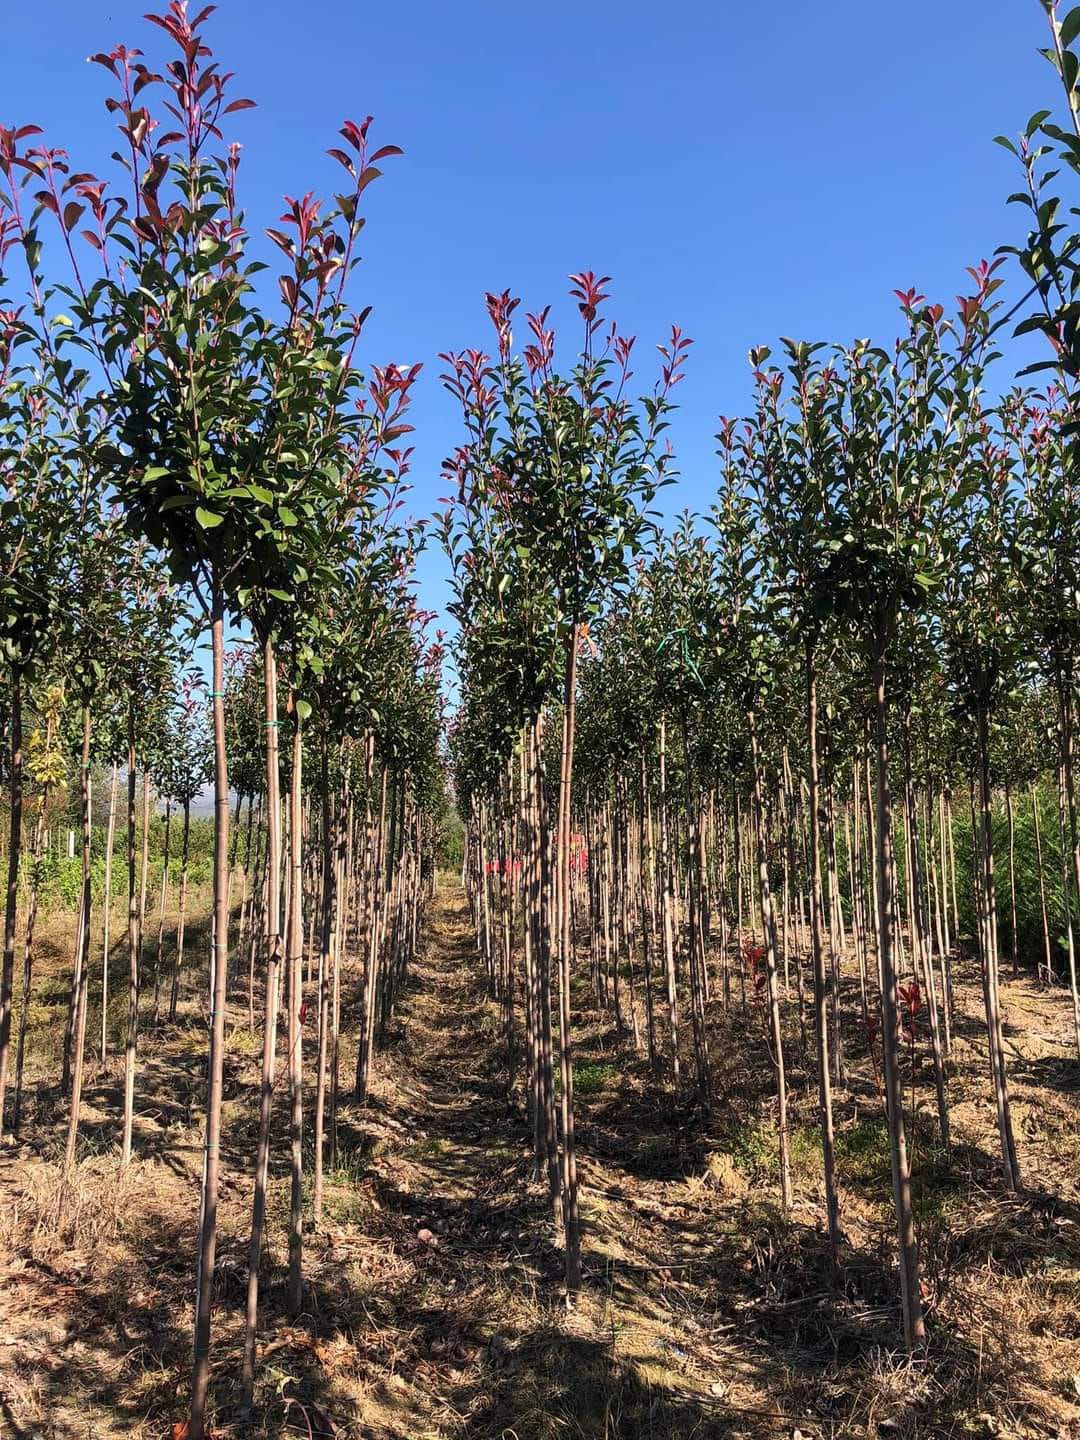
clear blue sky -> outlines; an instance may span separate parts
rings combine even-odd
[[[669,503],[704,509],[715,486],[715,415],[738,412],[748,401],[746,349],[782,334],[837,341],[896,333],[894,289],[913,285],[947,303],[966,284],[963,267],[1018,236],[1023,213],[1004,204],[1018,177],[1014,161],[991,137],[1017,131],[1036,107],[1057,104],[1056,77],[1035,51],[1046,39],[1039,0],[781,0],[747,5],[728,0],[601,0],[522,5],[492,0],[416,0],[411,4],[322,0],[223,0],[208,31],[217,53],[260,108],[231,118],[244,147],[243,193],[252,229],[277,221],[281,193],[328,192],[338,168],[324,156],[342,119],[375,114],[378,138],[406,149],[371,191],[356,296],[375,305],[363,353],[367,361],[425,362],[416,407],[415,509],[427,514],[440,494],[439,463],[459,437],[454,406],[438,384],[437,351],[490,342],[483,292],[510,287],[528,310],[553,301],[556,316],[577,334],[565,276],[586,267],[615,277],[609,313],[639,338],[638,377],[652,379],[652,346],[675,320],[696,340],[673,434],[685,479]],[[109,77],[84,57],[122,40],[161,58],[166,39],[140,19],[147,0],[3,0],[4,76],[0,121],[41,124],[79,167],[105,171],[114,133],[101,103]],[[445,601],[445,562],[434,553],[422,562],[422,600],[435,609]]]

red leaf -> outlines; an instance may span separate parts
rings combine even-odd
[[[332,148],[327,151],[328,155],[337,160],[348,170],[350,174],[355,176],[355,170],[351,160],[341,148]]]
[[[251,108],[255,108],[256,102],[250,99],[237,99],[226,106],[222,114],[227,115],[234,112]]]
[[[361,151],[366,141],[367,130],[372,117],[369,116],[361,126],[350,120],[345,121],[340,131],[342,135],[357,151]]]

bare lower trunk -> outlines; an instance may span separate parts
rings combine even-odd
[[[136,763],[134,699],[129,701],[128,729],[127,788],[128,950],[129,972],[128,1016],[125,1046],[124,1098],[121,1164],[126,1165],[130,1161],[132,1150],[136,1056],[138,1032],[141,940],[136,879],[135,839],[136,833]]]
[[[264,980],[264,1022],[258,1132],[256,1146],[253,1209],[249,1248],[241,1386],[244,1406],[250,1407],[254,1386],[256,1337],[258,1318],[259,1269],[265,1220],[270,1131],[276,1055],[278,980],[282,959],[280,924],[281,890],[281,820],[276,659],[270,639],[263,644],[266,753],[267,874],[266,879],[266,970]]]
[[[671,1046],[671,1064],[673,1085],[678,1088],[680,1078],[678,1012],[673,924],[667,781],[666,756],[666,719],[661,715],[659,723],[658,747],[659,751],[660,868],[659,883],[661,931]]]
[[[918,1259],[904,1121],[902,1085],[898,1049],[898,992],[893,950],[895,923],[895,887],[892,848],[892,818],[888,768],[889,762],[884,660],[879,657],[874,666],[876,766],[876,859],[879,925],[878,944],[882,1015],[882,1044],[890,1142],[892,1179],[898,1239],[901,1298],[905,1342],[909,1351],[923,1344],[926,1334],[920,1292]]]
[[[989,714],[981,709],[978,719],[981,849],[981,873],[980,877],[984,997],[991,1064],[991,1076],[995,1097],[1005,1183],[1010,1191],[1018,1190],[1020,1181],[1011,1118],[1000,1011],[996,924],[996,904],[993,849],[989,746]]]
[[[13,1006],[14,969],[19,871],[21,852],[23,792],[22,781],[24,760],[22,739],[21,672],[13,667],[10,676],[10,699],[9,704],[10,752],[9,791],[10,822],[3,958],[0,974],[0,1141],[5,1137],[5,1101],[9,1064]]]
[[[74,1164],[80,1114],[83,1081],[88,988],[91,918],[91,786],[90,767],[91,713],[89,705],[84,705],[80,783],[82,840],[82,912],[81,953],[76,966],[78,977],[75,1013],[71,1097],[65,1155],[65,1171],[69,1177]]]
[[[46,808],[49,786],[45,785],[42,792],[32,851],[33,870],[24,941],[24,958],[20,1014],[16,1060],[12,1131],[17,1137],[20,1131],[26,1036],[32,988],[34,937],[39,898],[39,871],[46,835]],[[51,746],[52,736],[50,719],[49,742]]]
[[[820,858],[820,808],[817,723],[817,677],[811,641],[806,648],[806,683],[808,750],[809,757],[810,881],[811,928],[815,1033],[817,1045],[819,1111],[822,1135],[828,1235],[832,1262],[836,1265],[840,1240],[839,1209],[835,1173],[835,1144],[831,1086],[826,974],[824,960],[822,885]]]
[[[213,983],[210,998],[208,1074],[204,1164],[195,1307],[194,1360],[190,1416],[186,1440],[203,1440],[210,1369],[210,1332],[217,1231],[217,1214],[224,1063],[228,935],[228,863],[229,803],[224,700],[224,621],[222,596],[215,588],[211,624],[213,678],[212,699],[214,754],[214,790]]]
[[[558,955],[559,971],[561,1095],[563,1221],[565,1244],[565,1271],[567,1290],[572,1295],[581,1288],[580,1236],[574,1118],[574,1097],[571,1030],[571,956],[570,911],[571,860],[570,849],[578,629],[575,621],[568,636],[564,685],[564,711],[559,794],[556,883],[556,909],[559,931]]]
[[[290,790],[290,866],[292,874],[287,955],[288,981],[288,1020],[291,1184],[290,1201],[288,1303],[292,1315],[298,1314],[302,1305],[302,1273],[303,1097],[301,1009],[302,1001],[303,923],[302,724],[294,695],[291,707],[294,720]]]
[[[334,908],[336,903],[335,858],[330,808],[330,794],[327,743],[324,729],[321,738],[321,828],[323,877],[321,903],[320,946],[318,965],[318,1036],[314,1132],[313,1221],[316,1228],[320,1225],[322,1217],[327,1045],[328,1040]]]
[[[159,924],[154,971],[153,1022],[157,1023],[160,1017],[161,984],[164,953],[164,944],[165,922],[168,896],[172,807],[171,800],[166,799],[162,872],[159,905]]]
[[[185,797],[184,804],[177,926],[169,1009],[169,1021],[175,1021],[178,1007],[180,982],[183,966],[185,950],[186,906],[187,901],[190,841],[190,798]]]
[[[114,763],[111,776],[109,813],[107,831],[104,881],[101,1010],[100,1062],[103,1067],[107,1062],[108,1042],[109,958],[110,943],[113,859],[118,797],[118,766]]]
[[[767,999],[772,1057],[777,1083],[779,1162],[782,1209],[789,1213],[793,1202],[790,1167],[790,1148],[787,1121],[787,1095],[782,1032],[777,981],[775,916],[768,869],[768,847],[765,827],[764,790],[761,778],[759,748],[754,714],[751,709],[747,717],[753,764],[753,814],[757,852],[760,906],[766,962]]]

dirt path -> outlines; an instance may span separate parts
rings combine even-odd
[[[651,1129],[637,1121],[629,1148],[616,1135],[603,1086],[617,1082],[609,1034],[582,1037],[580,1070],[591,1093],[583,1102],[582,1201],[586,1287],[575,1308],[568,1311],[561,1289],[562,1263],[545,1188],[532,1180],[525,1119],[507,1106],[497,1009],[485,991],[463,893],[445,881],[436,897],[428,947],[409,980],[369,1108],[349,1115],[351,1143],[366,1155],[364,1180],[350,1195],[370,1202],[362,1229],[381,1230],[381,1278],[365,1303],[389,1347],[408,1356],[389,1387],[380,1379],[360,1404],[371,1436],[574,1437],[788,1436],[792,1421],[769,1402],[762,1383],[776,1367],[729,1345],[731,1322],[719,1320],[705,1280],[716,1256],[708,1192],[700,1180],[656,1173],[676,1156],[678,1116],[653,1115]]]

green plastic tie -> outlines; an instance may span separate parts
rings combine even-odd
[[[686,627],[680,627],[667,634],[657,647],[656,655],[661,654],[668,644],[677,637],[681,637],[681,648],[683,664],[692,675],[703,691],[706,687],[690,652]]]

